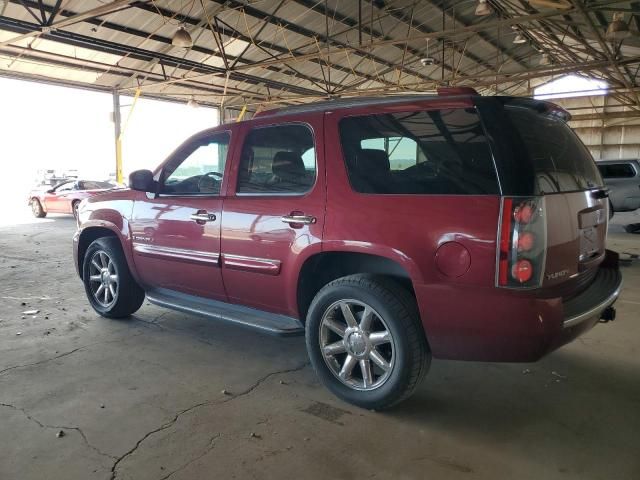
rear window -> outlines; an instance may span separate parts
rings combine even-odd
[[[506,106],[506,113],[524,146],[525,160],[531,164],[535,173],[536,186],[538,194],[568,192],[589,189],[599,186],[603,183],[598,170],[589,152],[563,119],[549,113],[536,111],[532,108],[524,106]]]
[[[475,109],[449,109],[350,117],[342,119],[339,126],[342,146],[350,182],[354,190],[362,193],[385,194],[497,194],[499,190],[496,173],[488,143],[478,115]]]
[[[634,169],[631,164],[627,163],[621,163],[617,164],[602,164],[597,166],[604,178],[631,178],[635,177],[636,173]]]

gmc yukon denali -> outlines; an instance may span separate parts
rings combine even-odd
[[[480,97],[470,89],[442,89],[438,95],[336,100],[264,112],[247,121],[223,125],[192,136],[155,169],[132,172],[129,190],[112,191],[81,202],[73,255],[90,304],[103,317],[118,318],[136,313],[145,297],[154,304],[282,335],[305,334],[309,358],[320,380],[337,396],[359,406],[374,409],[387,408],[410,396],[428,370],[431,358],[481,361],[530,362],[565,344],[603,320],[611,320],[622,283],[616,254],[605,249],[609,201],[596,163],[566,123],[569,114],[551,103],[514,97]]]

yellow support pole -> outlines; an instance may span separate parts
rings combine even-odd
[[[123,183],[123,176],[122,167],[123,163],[122,150],[122,145],[123,137],[137,101],[141,93],[141,89],[137,87],[132,104],[124,124],[120,129],[119,93],[114,92],[114,120],[116,124],[116,183]]]
[[[240,122],[245,114],[247,109],[247,105],[245,104],[241,110],[241,111],[236,120],[236,122]]]

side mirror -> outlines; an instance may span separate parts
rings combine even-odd
[[[156,183],[153,177],[153,173],[148,170],[138,170],[131,173],[129,177],[129,187],[134,190],[144,192],[155,193],[156,187]]]
[[[55,192],[55,189],[49,189],[45,191],[47,192],[45,193],[49,193],[50,194]]]

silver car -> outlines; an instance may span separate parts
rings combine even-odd
[[[610,160],[598,161],[597,164],[605,183],[610,190],[609,194],[610,206],[614,212],[626,212],[633,211],[640,208],[640,162],[636,159],[630,159],[626,160]]]

